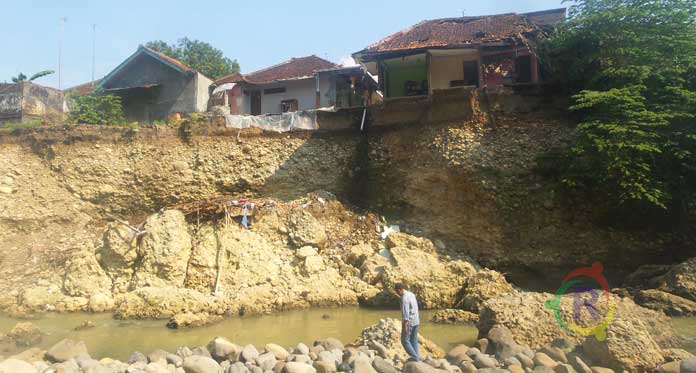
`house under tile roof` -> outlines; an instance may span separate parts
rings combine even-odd
[[[487,43],[504,42],[516,38],[520,35],[528,35],[554,25],[562,21],[565,17],[565,8],[522,14],[511,13],[486,16],[474,16],[429,20],[421,22],[409,28],[391,35],[355,54],[377,54],[417,49],[436,48],[464,48]]]
[[[313,55],[304,57],[294,58],[276,65],[244,75],[237,73],[222,78],[215,82],[216,84],[233,83],[243,81],[252,84],[264,84],[279,81],[294,80],[311,77],[318,71],[339,67],[336,64]]]
[[[98,79],[93,81],[85,83],[65,89],[64,92],[69,93],[74,93],[82,95],[85,95],[91,93],[94,88],[100,83],[101,79]]]

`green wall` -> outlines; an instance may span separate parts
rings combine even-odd
[[[425,57],[423,54],[422,57],[403,60],[399,59],[385,60],[383,66],[386,74],[385,81],[386,97],[399,97],[406,96],[405,87],[405,82],[409,80],[418,82],[427,81],[427,66],[425,62]]]

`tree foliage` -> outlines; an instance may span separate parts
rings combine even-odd
[[[696,0],[581,0],[569,9],[569,18],[546,46],[546,53],[564,85],[574,92],[572,109],[580,115],[576,141],[570,152],[570,163],[565,176],[566,184],[600,195],[611,207],[623,209],[644,208],[688,212],[696,202]]]
[[[171,45],[163,41],[159,40],[148,42],[145,46],[162,53],[178,60],[190,67],[213,79],[218,79],[224,76],[238,72],[240,68],[238,62],[224,56],[223,52],[215,48],[210,44],[202,41],[185,38],[180,38],[177,43]]]
[[[36,73],[27,79],[27,76],[20,72],[17,76],[12,78],[13,83],[17,83],[25,81],[33,81],[44,76],[46,76],[54,73],[54,71],[52,70],[45,70],[37,73]]]
[[[73,102],[70,113],[70,118],[72,122],[80,124],[114,125],[123,123],[124,120],[120,97],[113,95],[72,95],[71,98]]]

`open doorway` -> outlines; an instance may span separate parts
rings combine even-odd
[[[463,65],[464,73],[464,82],[466,86],[474,86],[479,87],[479,68],[478,61],[464,61]]]
[[[260,115],[261,113],[261,91],[257,90],[255,90],[250,92],[250,114],[253,115]]]

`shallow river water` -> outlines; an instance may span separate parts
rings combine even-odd
[[[38,347],[47,348],[56,342],[67,337],[85,342],[91,355],[96,358],[109,357],[124,360],[134,351],[148,353],[159,348],[172,352],[179,346],[195,347],[206,344],[216,336],[223,336],[238,344],[244,345],[250,343],[261,347],[267,343],[277,343],[284,346],[293,346],[300,342],[309,344],[318,339],[329,337],[335,337],[346,343],[354,341],[363,329],[386,317],[400,317],[399,311],[355,308],[342,308],[340,309],[313,309],[288,312],[270,315],[228,318],[214,325],[182,330],[172,330],[165,327],[166,320],[114,320],[110,314],[48,314],[40,319],[32,320],[45,334],[41,343]],[[427,322],[431,316],[431,311],[422,311],[421,315],[422,325],[420,333],[435,342],[444,349],[460,343],[472,344],[476,339],[478,330],[472,325],[444,325]],[[18,320],[0,316],[0,331],[7,332],[16,324]],[[95,327],[79,331],[73,329],[87,320],[93,322]],[[15,351],[4,351],[0,353],[7,356]]]
[[[156,349],[174,350],[179,346],[195,347],[206,344],[216,336],[223,336],[238,344],[253,344],[259,347],[271,342],[287,346],[293,346],[300,342],[309,344],[315,340],[327,337],[335,337],[346,343],[354,341],[363,329],[386,317],[399,317],[399,311],[358,308],[342,308],[338,309],[313,309],[294,311],[270,315],[228,318],[216,324],[192,329],[172,330],[165,327],[166,320],[114,320],[110,314],[48,314],[40,319],[32,320],[45,334],[39,347],[47,348],[65,337],[85,341],[92,356],[96,358],[110,357],[125,361],[134,350],[148,353]],[[477,329],[472,325],[449,325],[435,324],[428,322],[433,311],[421,311],[422,326],[419,332],[446,350],[460,343],[471,345],[476,341]],[[674,318],[674,324],[678,332],[688,338],[686,349],[696,354],[696,318]],[[7,332],[19,321],[0,315],[0,331]],[[77,331],[73,329],[88,320],[95,324],[93,328]],[[19,351],[6,350],[0,353],[6,356]]]

